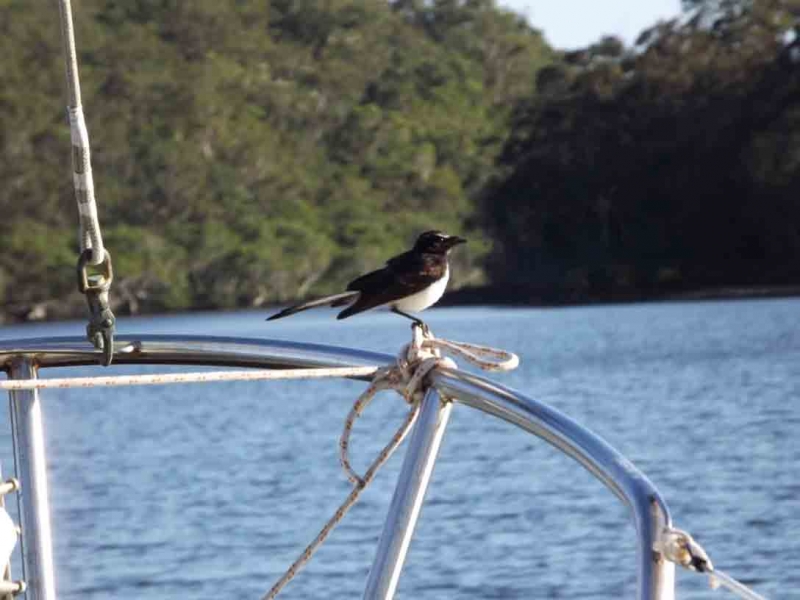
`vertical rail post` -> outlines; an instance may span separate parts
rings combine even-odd
[[[27,585],[26,600],[56,600],[55,589],[45,450],[41,403],[38,390],[10,391],[11,418],[17,478],[20,482],[23,572]],[[30,359],[24,357],[11,365],[10,374],[11,379],[37,379],[37,369]]]
[[[4,566],[2,576],[2,581],[11,581],[11,559],[10,557],[8,563]],[[0,495],[0,510],[5,510],[5,495]],[[10,594],[3,594],[0,598],[0,600],[13,600],[13,596]],[[2,480],[2,467],[0,464],[0,480]]]
[[[675,577],[676,565],[658,553],[653,552],[653,544],[664,529],[670,524],[661,504],[651,497],[650,506],[650,522],[647,528],[637,528],[638,547],[640,566],[640,573],[641,587],[645,588],[642,593],[650,594],[646,597],[655,600],[675,600]]]
[[[450,371],[441,370],[433,373],[434,383],[447,395],[457,401],[514,424],[546,441],[565,454],[573,458],[609,488],[631,511],[637,532],[638,554],[638,583],[637,600],[674,600],[675,566],[654,550],[654,544],[665,527],[672,525],[668,508],[657,489],[633,464],[598,436],[557,410],[520,393],[462,371]]]
[[[452,408],[452,402],[444,401],[437,390],[431,387],[423,398],[420,413],[409,440],[409,445],[398,480],[367,582],[363,598],[367,600],[390,600],[394,595],[427,489]]]

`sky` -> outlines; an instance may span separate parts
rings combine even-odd
[[[680,11],[680,0],[499,0],[498,4],[526,16],[531,25],[543,31],[548,43],[559,49],[570,49],[584,47],[605,35],[613,34],[619,36],[629,44],[633,43],[640,32],[660,19],[667,19],[678,15]]]

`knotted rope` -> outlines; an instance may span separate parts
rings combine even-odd
[[[388,460],[410,431],[419,413],[420,403],[430,385],[427,375],[437,367],[457,369],[456,362],[441,354],[445,353],[458,356],[483,370],[508,371],[518,367],[519,359],[515,354],[501,350],[467,343],[436,339],[428,329],[415,324],[412,328],[412,342],[401,349],[395,365],[382,368],[377,371],[371,383],[356,400],[346,419],[340,441],[340,463],[349,481],[354,484],[353,489],[314,539],[261,600],[273,600],[306,564],[336,526],[344,517],[376,475],[381,466]],[[350,437],[355,420],[360,417],[377,393],[384,390],[395,390],[411,406],[400,426],[363,475],[358,475],[352,467],[349,458]]]
[[[711,588],[716,589],[722,585],[741,598],[748,600],[765,600],[765,598],[749,588],[726,573],[715,568],[708,555],[699,543],[695,541],[690,534],[677,528],[667,527],[661,533],[653,548],[657,552],[661,553],[666,559],[691,571],[707,574]]]

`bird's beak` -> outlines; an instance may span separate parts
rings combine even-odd
[[[467,240],[463,238],[456,236],[450,236],[447,241],[449,247],[453,247],[457,245],[467,243]]]

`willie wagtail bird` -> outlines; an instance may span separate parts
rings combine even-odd
[[[389,259],[383,268],[366,274],[350,282],[345,292],[298,304],[287,308],[271,316],[267,320],[279,319],[312,308],[323,306],[337,307],[349,304],[336,318],[343,319],[372,308],[382,306],[389,306],[392,312],[410,319],[425,328],[423,321],[405,312],[419,312],[436,303],[444,293],[449,277],[448,253],[453,247],[467,240],[435,230],[422,233],[411,250]]]

